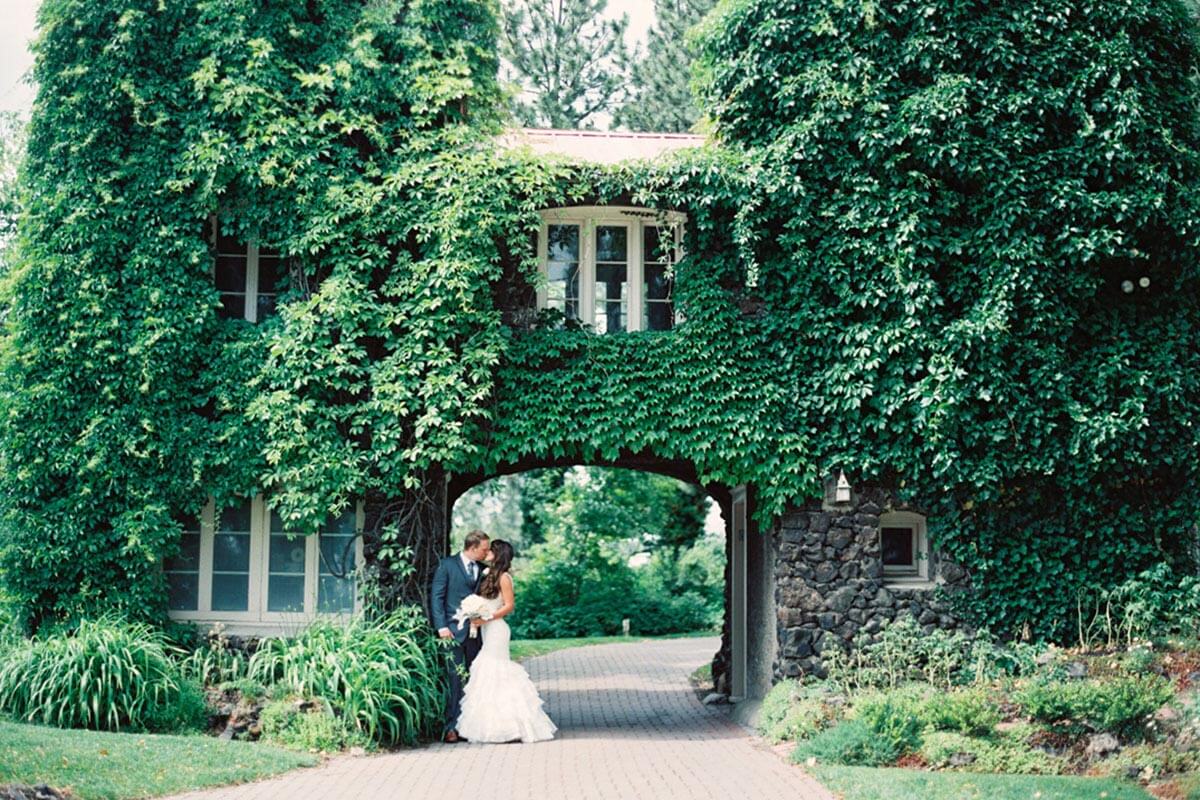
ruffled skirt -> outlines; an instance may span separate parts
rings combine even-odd
[[[518,741],[527,743],[551,740],[558,728],[543,711],[543,702],[524,667],[509,658],[506,647],[500,653],[486,645],[472,663],[469,679],[464,689],[460,715],[457,726],[458,733],[470,742],[499,743]]]

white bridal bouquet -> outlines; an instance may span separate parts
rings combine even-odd
[[[453,618],[461,629],[468,621],[476,619],[487,620],[493,619],[489,601],[476,594],[471,594],[464,598]],[[479,630],[473,625],[469,633],[470,638],[476,638]]]

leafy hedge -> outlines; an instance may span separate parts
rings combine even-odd
[[[693,463],[702,481],[753,484],[764,522],[790,502],[818,496],[820,475],[841,466],[856,483],[885,482],[931,512],[930,536],[977,578],[970,609],[995,632],[1064,635],[1075,588],[1109,585],[1154,561],[1185,559],[1184,535],[1197,509],[1196,429],[1200,366],[1193,27],[1178,0],[849,2],[728,0],[701,32],[703,95],[716,143],[659,163],[584,168],[523,153],[499,153],[494,6],[484,0],[328,0],[279,6],[240,0],[50,2],[43,4],[22,218],[0,364],[0,490],[6,520],[0,571],[26,625],[115,605],[155,616],[165,607],[160,563],[179,539],[171,514],[266,488],[290,524],[307,527],[354,496],[393,497],[456,472],[487,471],[518,460],[608,462],[629,451]],[[531,236],[539,207],[617,201],[683,209],[689,218],[675,298],[687,321],[672,332],[605,336],[544,326],[525,332],[503,324],[503,304],[533,279]],[[202,222],[217,211],[226,230],[282,248],[302,278],[279,318],[258,326],[218,319]],[[1120,284],[1146,276],[1151,286],[1124,295]]]

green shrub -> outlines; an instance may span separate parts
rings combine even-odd
[[[1171,744],[1140,744],[1126,747],[1096,764],[1094,768],[1098,773],[1108,777],[1131,779],[1136,778],[1143,781],[1148,781],[1168,775],[1194,771],[1200,767],[1200,755],[1192,748],[1178,748]]]
[[[245,700],[253,702],[265,698],[269,691],[264,684],[249,678],[243,678],[222,683],[217,688],[223,692],[235,692],[241,695]]]
[[[854,718],[866,724],[878,740],[882,742],[889,752],[894,751],[899,755],[914,751],[920,746],[922,730],[924,726],[923,715],[929,696],[925,687],[913,686],[887,692],[864,695],[853,699],[852,713]]]
[[[820,732],[810,739],[800,742],[793,751],[791,757],[794,762],[801,763],[813,758],[820,763],[869,766],[881,766],[893,763],[902,753],[892,742],[878,736],[868,723],[861,719],[849,719]]]
[[[249,663],[249,677],[264,684],[276,684],[292,694],[322,699],[346,720],[346,724],[370,740],[384,744],[415,743],[419,737],[432,734],[442,718],[443,670],[442,649],[431,632],[423,612],[417,607],[405,607],[376,621],[357,617],[344,626],[322,621],[311,625],[294,638],[265,639]]]
[[[248,670],[248,659],[244,652],[230,647],[227,639],[222,636],[213,636],[207,643],[188,654],[181,662],[181,667],[184,673],[204,686],[216,686],[245,678]]]
[[[794,680],[785,680],[774,686],[765,698],[761,707],[758,726],[761,734],[771,742],[796,741],[809,738],[842,718],[844,708],[844,699],[830,692],[827,684],[810,685],[806,686]]]
[[[0,709],[22,720],[57,726],[110,730],[128,729],[173,730],[202,725],[204,712],[203,695],[196,684],[183,676],[169,656],[169,646],[161,633],[147,624],[106,617],[81,622],[76,631],[53,634],[21,643],[5,652],[0,660]]]
[[[897,619],[875,637],[860,632],[850,649],[831,648],[822,654],[828,677],[846,693],[874,689],[890,690],[911,682],[922,682],[943,689],[962,684],[977,683],[1008,675],[1023,675],[1032,672],[1041,647],[1029,645],[998,645],[984,631],[971,638],[959,631],[952,632],[936,629],[927,632],[909,615]]]
[[[1022,742],[1001,738],[994,739],[974,737],[955,732],[941,731],[930,731],[926,735],[918,753],[934,768],[956,768],[973,772],[1019,774],[1057,774],[1063,771],[1064,761],[1040,750],[1030,748]]]
[[[774,742],[785,741],[798,741],[810,738],[837,721],[839,715],[837,709],[819,697],[808,696],[799,699],[793,703],[779,724],[768,733],[767,738]]]
[[[1129,646],[1140,640],[1158,640],[1171,636],[1194,637],[1200,634],[1200,577],[1176,570],[1170,563],[1162,562],[1133,576],[1117,586],[1080,599],[1077,609],[1080,646]]]
[[[934,695],[929,698],[922,709],[922,715],[925,723],[936,730],[956,732],[969,735],[983,735],[992,731],[1001,718],[996,702],[987,690],[980,688],[967,688]]]
[[[1034,681],[1015,692],[1013,698],[1033,719],[1074,730],[1108,731],[1125,738],[1140,738],[1144,733],[1145,719],[1174,696],[1172,686],[1166,679],[1152,675],[1137,677],[1121,677],[1108,680],[1064,681]]]
[[[785,679],[774,685],[765,696],[760,707],[758,725],[759,732],[765,737],[778,742],[779,738],[772,737],[772,732],[779,726],[787,715],[793,703],[803,695],[803,686],[799,681],[792,679]]]
[[[319,701],[311,703],[311,708],[302,709],[298,700],[285,700],[268,703],[261,712],[262,740],[305,751],[335,752],[354,746],[366,746],[371,743],[363,734],[334,713],[328,705]]]

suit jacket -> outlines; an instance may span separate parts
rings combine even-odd
[[[469,633],[469,622],[460,628],[453,618],[463,599],[477,591],[479,580],[482,575],[482,565],[477,565],[477,579],[472,581],[464,565],[460,552],[442,559],[434,575],[431,597],[431,614],[435,630],[448,628],[456,640],[461,643],[466,639]]]

